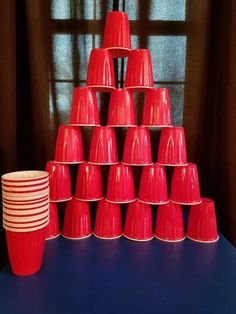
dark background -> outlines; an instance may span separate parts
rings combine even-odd
[[[219,230],[236,246],[236,190],[235,186],[236,168],[236,44],[236,2],[232,0],[198,0],[174,1],[168,0],[144,1],[93,1],[93,7],[91,1],[67,0],[67,12],[65,16],[62,4],[63,0],[46,1],[34,0],[10,0],[1,3],[0,36],[0,173],[23,169],[43,169],[47,160],[53,159],[55,141],[58,125],[68,122],[73,87],[85,84],[85,73],[90,50],[99,45],[102,37],[106,13],[111,10],[124,10],[132,15],[134,2],[137,16],[129,20],[135,46],[150,49],[154,66],[155,86],[167,86],[170,91],[174,125],[184,125],[187,140],[188,160],[198,164],[202,196],[214,198],[216,205]],[[109,95],[98,96],[102,123],[106,125],[106,118]],[[122,86],[125,66],[124,61],[115,62],[117,86]],[[4,233],[2,228],[0,234],[0,259],[2,265],[6,257]],[[83,133],[86,154],[88,153],[91,130],[85,129]],[[135,96],[139,120],[142,111],[143,96],[138,94]],[[178,6],[184,3],[185,16],[181,19],[168,12],[178,12]],[[158,130],[152,133],[153,154],[156,159]],[[117,131],[120,154],[121,156],[124,130]],[[160,17],[155,1],[162,9],[167,8],[166,18]],[[62,19],[55,11],[62,6]],[[61,62],[60,56],[65,56],[65,62]],[[149,36],[153,38],[154,46]],[[173,2],[177,7],[173,9]],[[170,62],[165,61],[170,57]]]

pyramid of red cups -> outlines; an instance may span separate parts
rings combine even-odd
[[[73,95],[70,119],[70,124],[59,126],[55,149],[55,160],[47,162],[46,169],[50,175],[50,219],[47,238],[53,238],[60,234],[58,224],[57,202],[67,201],[65,211],[62,235],[69,239],[79,239],[86,238],[92,235],[104,239],[114,239],[122,236],[135,241],[148,241],[155,237],[161,240],[170,242],[183,241],[186,236],[193,240],[207,243],[216,241],[218,237],[214,204],[213,200],[201,197],[199,183],[197,165],[188,162],[187,158],[184,128],[172,125],[170,100],[167,88],[155,88],[153,81],[152,62],[149,50],[145,49],[132,49],[128,17],[126,13],[118,11],[114,11],[107,14],[104,32],[102,48],[96,48],[91,50],[87,71],[86,87],[75,87]],[[105,92],[110,93],[110,99],[107,125],[101,127],[98,108],[97,92]],[[116,88],[113,58],[127,58],[124,88]],[[88,126],[93,128],[88,161],[84,160],[83,140],[80,129]],[[145,94],[141,125],[137,125],[135,105],[133,92],[140,92]],[[157,160],[152,160],[152,152],[149,128],[162,128],[158,145]],[[122,162],[118,160],[117,143],[115,128],[127,128],[124,145]],[[75,190],[75,195],[72,196],[69,164],[79,164]],[[135,190],[133,172],[133,167],[142,166],[142,172],[137,196]],[[90,203],[95,201],[98,205],[96,211],[94,230],[91,229]],[[186,235],[184,229],[183,215],[181,205],[190,205]],[[102,171],[102,165],[109,165],[109,171],[106,192],[103,188]],[[166,167],[174,167],[170,185],[170,194],[168,196]],[[122,224],[121,204],[128,203],[128,208],[123,228]],[[157,210],[155,227],[152,220],[152,205],[156,205]]]

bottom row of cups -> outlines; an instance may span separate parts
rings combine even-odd
[[[169,242],[177,242],[185,239],[184,223],[183,219],[182,206],[171,202],[158,206],[155,226],[153,234],[152,217],[152,209],[150,205],[141,202],[137,200],[129,204],[125,221],[124,229],[122,229],[122,217],[121,208],[119,204],[108,202],[105,198],[99,201],[96,213],[95,223],[93,233],[96,237],[104,239],[114,239],[123,236],[131,240],[138,241],[146,241],[151,240],[154,236],[161,240]],[[214,242],[218,240],[218,236],[214,202],[204,197],[201,204],[191,206],[188,220],[187,235],[190,239],[201,242]],[[62,235],[66,238],[71,239],[81,239],[89,237],[92,233],[91,223],[90,208],[88,202],[79,201],[74,198],[67,202],[64,219]],[[58,220],[57,207],[55,203],[50,203],[50,222],[47,228],[47,239],[54,238],[60,234]]]

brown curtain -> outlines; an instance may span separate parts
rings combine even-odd
[[[201,0],[186,0],[186,24],[177,23],[179,34],[186,33],[187,37],[187,51],[183,121],[185,127],[188,147],[188,160],[198,163],[202,195],[215,198],[220,231],[236,246],[236,190],[234,182],[236,175],[236,60],[236,40],[235,36],[236,22],[236,2],[232,0],[225,1]],[[0,69],[0,165],[1,173],[22,169],[29,169],[44,168],[45,162],[53,158],[54,145],[58,124],[64,121],[57,104],[55,93],[55,86],[52,86],[52,109],[49,105],[49,77],[52,83],[55,69],[51,47],[51,36],[55,29],[55,21],[51,21],[51,1],[32,0],[8,0],[1,4],[2,16],[0,20]],[[104,24],[104,18],[108,10],[120,8],[121,1],[101,1],[102,20],[91,21],[84,19],[84,1],[71,1],[70,9],[71,19],[67,21],[60,21],[57,26],[57,31],[74,34],[78,28],[81,34],[89,33],[95,35],[102,32]],[[139,14],[138,23],[131,22],[131,32],[139,37],[139,43],[141,47],[145,47],[147,42],[146,32],[171,35],[176,32],[176,23],[165,23],[161,21],[148,21],[148,15],[151,9],[151,1],[139,1]],[[73,66],[80,66],[75,53],[73,59]],[[78,78],[74,75],[74,86],[78,85]],[[75,12],[80,12],[80,17],[75,18]],[[78,49],[76,40],[72,49]],[[3,231],[0,238],[3,239]]]

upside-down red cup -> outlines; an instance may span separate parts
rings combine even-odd
[[[88,87],[76,87],[74,90],[73,95],[71,112],[70,121],[70,125],[87,126],[99,126],[100,124],[99,114],[98,109],[98,105],[96,97],[96,92],[92,89]]]
[[[149,50],[145,49],[135,49],[130,51],[127,64],[125,80],[125,87],[131,89],[135,91],[146,91],[149,89],[154,87],[153,78],[152,63],[150,54]]]
[[[71,190],[71,180],[70,175],[69,166],[65,164],[61,164],[53,161],[48,161],[46,165],[46,171],[48,171],[50,175],[49,181],[50,193],[50,201],[53,202],[67,201],[67,200],[71,199],[72,195]]]
[[[191,206],[189,215],[188,219],[187,232],[187,237],[195,241],[200,242],[204,242],[208,243],[215,242],[220,238],[217,231],[217,223],[214,202],[212,199],[206,198],[202,198],[202,203],[200,204]]]
[[[114,128],[107,126],[102,126],[100,127],[95,127],[92,134],[91,144],[90,145],[89,162],[93,164],[104,164],[108,165],[113,164],[117,164],[118,162],[118,158],[117,145],[115,132]]]
[[[197,165],[192,163],[187,164],[189,165],[179,167],[175,167],[174,170],[171,182],[171,186],[170,199],[171,201],[179,204],[188,205],[192,205],[201,203],[200,189],[199,182],[198,174]]]
[[[118,238],[122,236],[122,226],[121,209],[119,204],[117,204],[111,203],[104,199],[103,199],[99,201],[97,210],[96,214],[94,231],[94,235],[99,238],[108,239],[113,239]]]
[[[55,151],[55,161],[60,163],[71,164],[84,162],[84,152],[81,132],[80,127],[73,126],[69,125],[60,125],[59,128],[57,136]]]
[[[123,159],[122,163],[129,165],[145,165],[152,164],[152,157],[151,146],[150,135],[148,129],[144,127],[135,127],[131,128],[128,128],[126,134],[123,155]]]
[[[161,133],[159,144],[158,153],[158,164],[164,165],[167,166],[179,166],[186,165],[187,163],[187,158],[186,145],[184,129],[183,127],[171,127],[167,128],[162,128]]]
[[[171,114],[171,109],[168,90],[167,88],[154,88],[152,89],[147,91],[147,92],[144,105],[142,119],[142,124],[143,126],[152,127],[170,127],[172,123]]]
[[[111,92],[114,88],[115,90],[115,80],[114,67],[111,53],[107,49],[99,48],[95,48],[91,51],[88,65],[87,74],[86,86],[92,88],[97,91],[104,92]]]
[[[163,204],[165,205],[160,205],[158,208],[156,219],[155,231],[154,233],[155,237],[161,240],[169,242],[177,242],[181,241],[185,239],[184,226],[182,209],[180,205],[176,204],[169,202],[171,203]]]
[[[49,203],[49,223],[47,227],[46,228],[46,236],[45,234],[46,240],[54,239],[60,235],[59,221],[57,204],[55,203]]]
[[[127,203],[131,202],[135,200],[135,191],[133,175],[131,166],[126,165],[122,164],[117,164],[119,165],[114,165],[110,166],[109,171],[108,179],[107,188],[106,198],[108,202],[119,203]]]
[[[131,44],[130,29],[129,25],[128,16],[125,12],[117,11],[113,11],[108,13],[106,17],[106,21],[104,30],[103,43],[103,48],[107,48],[111,53],[114,58],[127,57],[131,49]]]
[[[136,126],[136,116],[134,100],[132,93],[130,90],[124,88],[120,88],[115,90],[111,93],[108,116],[108,124],[109,126],[118,127],[129,127]]]
[[[24,228],[19,232],[14,231],[10,231],[10,229],[14,230],[15,228],[5,227],[6,231],[6,236],[8,253],[10,261],[12,272],[16,275],[25,276],[33,274],[39,271],[41,267],[45,244],[45,227],[31,231],[27,231],[27,227],[24,232]],[[38,228],[35,227],[31,229]]]
[[[153,237],[152,226],[152,217],[151,206],[148,204],[142,203],[137,200],[134,202],[129,204],[126,217],[124,230],[123,235],[127,238],[131,240],[138,241],[147,241],[152,239]]]
[[[63,234],[62,232],[63,237],[70,239],[81,239],[89,237],[92,233],[91,228],[91,223],[90,210],[88,202],[85,202],[77,200],[73,198],[72,200],[68,201],[66,207],[63,225]]]
[[[77,177],[76,184],[75,198],[82,201],[94,201],[102,199],[104,197],[103,192],[103,185],[102,178],[101,169],[99,165],[95,165],[88,163],[82,163],[84,164],[80,164]]]
[[[154,165],[147,166],[143,168],[140,182],[138,199],[142,202],[150,204],[159,204],[168,203],[168,196],[167,183],[166,174],[164,166],[161,166],[157,164],[152,164]]]

